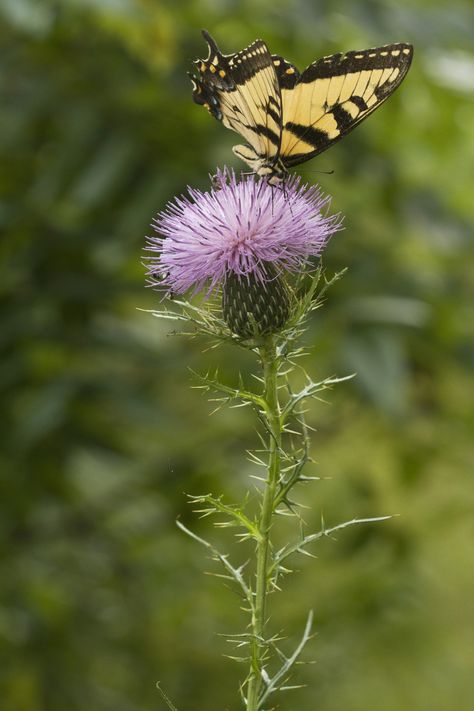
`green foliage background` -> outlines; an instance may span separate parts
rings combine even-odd
[[[164,708],[154,686],[159,679],[179,709],[240,709],[236,690],[244,671],[221,655],[232,652],[218,633],[237,632],[244,624],[236,596],[202,570],[215,570],[201,549],[175,529],[175,517],[216,541],[217,532],[191,512],[184,493],[225,492],[228,498],[243,496],[254,471],[242,453],[256,441],[249,411],[230,410],[208,417],[213,405],[191,388],[190,368],[200,371],[219,364],[222,378],[232,383],[237,369],[249,374],[254,363],[230,351],[204,352],[203,343],[167,337],[167,328],[136,308],[154,308],[160,296],[144,287],[141,249],[153,215],[188,184],[207,187],[209,171],[233,159],[230,148],[236,138],[191,102],[187,72],[193,59],[206,53],[198,29],[209,28],[225,51],[238,50],[257,37],[302,67],[323,54],[399,41],[415,43],[415,62],[401,90],[357,131],[301,171],[333,196],[333,209],[345,213],[345,230],[333,239],[324,258],[329,273],[348,265],[349,269],[311,325],[307,367],[315,377],[357,371],[357,378],[312,408],[313,448],[321,481],[304,491],[308,530],[357,516],[400,513],[391,523],[348,531],[319,545],[316,560],[295,560],[298,573],[286,580],[285,593],[272,599],[272,629],[299,636],[308,608],[314,608],[318,634],[305,655],[314,665],[301,667],[295,681],[309,685],[281,699],[281,709],[468,711],[473,695],[473,372],[472,249],[474,122],[473,4],[465,0],[373,0],[332,2],[303,0],[186,0],[1,0],[0,208],[2,273],[0,515],[1,578],[0,637],[1,708],[10,711],[145,711]],[[245,560],[246,552],[229,541],[235,555]]]

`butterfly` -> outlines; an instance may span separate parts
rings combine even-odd
[[[301,74],[295,66],[279,55],[272,55],[264,41],[258,39],[238,53],[223,55],[209,32],[202,30],[209,49],[208,58],[194,61],[196,75],[189,73],[193,86],[193,98],[196,103],[205,106],[210,114],[243,137],[247,144],[233,146],[233,152],[250,166],[253,172],[268,179],[270,184],[277,185],[286,179],[290,168],[308,160],[321,153],[343,137],[381,105],[401,83],[409,69],[413,55],[413,45],[403,43],[386,45],[381,47],[326,56],[313,62]]]

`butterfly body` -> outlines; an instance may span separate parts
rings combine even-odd
[[[211,35],[202,31],[210,49],[207,59],[194,62],[197,74],[191,76],[194,101],[206,107],[213,116],[245,139],[247,144],[234,146],[233,152],[248,164],[256,174],[266,177],[270,183],[277,184],[285,180],[289,169],[321,153],[343,137],[384,102],[400,84],[410,67],[413,51],[412,45],[400,43],[366,50],[334,54],[315,61],[300,74],[295,66],[279,55],[271,55],[263,40],[257,40],[237,54],[223,55]]]

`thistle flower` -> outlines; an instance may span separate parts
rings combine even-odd
[[[319,256],[331,235],[340,228],[340,216],[323,214],[330,201],[317,187],[302,185],[299,177],[291,177],[282,190],[252,175],[238,179],[232,170],[218,171],[215,185],[208,193],[188,187],[189,198],[179,197],[155,218],[153,226],[159,236],[148,237],[147,251],[158,253],[148,259],[148,275],[152,284],[162,286],[177,294],[193,289],[194,293],[207,286],[208,294],[220,285],[223,290],[223,310],[225,319],[232,330],[243,337],[274,332],[283,326],[290,312],[290,293],[282,275],[285,271],[294,272],[299,271],[311,256]]]

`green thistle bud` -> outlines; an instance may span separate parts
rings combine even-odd
[[[285,325],[291,313],[291,292],[284,279],[270,263],[265,264],[263,279],[257,277],[253,272],[246,275],[238,275],[230,271],[226,276],[222,292],[222,309],[224,318],[230,329],[236,334],[243,338],[249,338],[268,335],[279,332]]]

